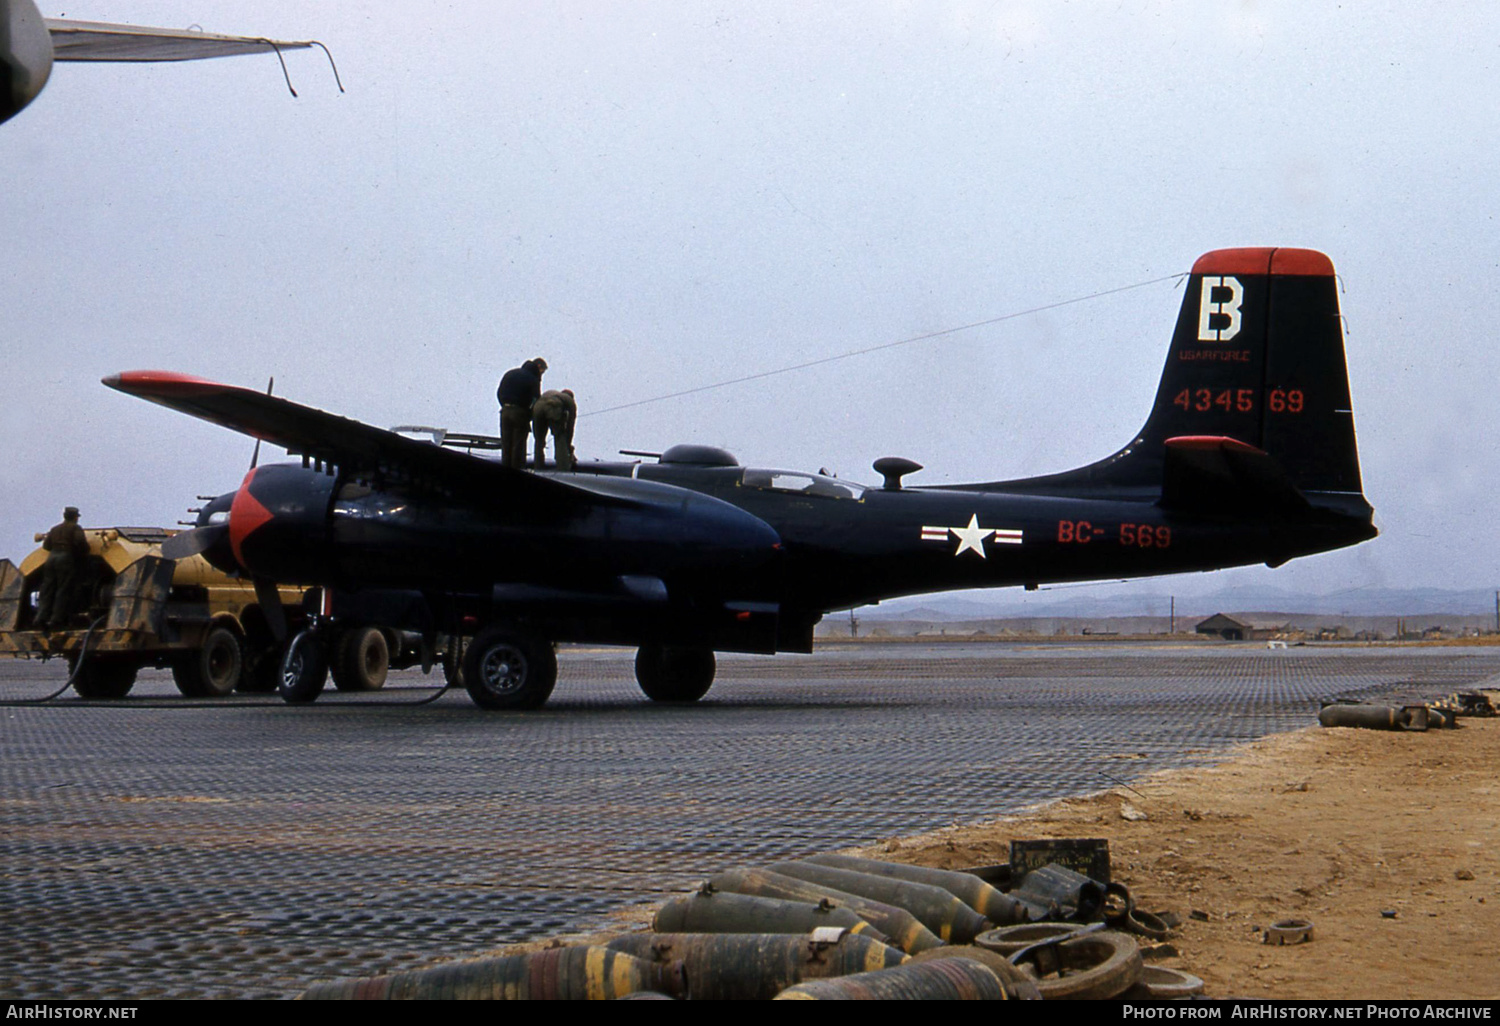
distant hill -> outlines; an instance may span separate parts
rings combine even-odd
[[[1438,616],[1488,618],[1489,626],[1494,627],[1495,595],[1494,589],[1363,588],[1325,594],[1304,594],[1271,587],[1260,586],[1226,589],[1204,595],[1177,598],[1175,611],[1180,624],[1184,619],[1202,619],[1217,612],[1270,610],[1267,616],[1287,614],[1350,618],[1365,617],[1399,617],[1418,618]],[[1155,593],[1060,588],[1048,591],[1028,593],[1013,589],[981,594],[923,596],[858,609],[855,615],[865,621],[894,620],[938,623],[1018,618],[1081,619],[1168,617],[1170,597]],[[827,619],[847,619],[847,614],[831,614]]]

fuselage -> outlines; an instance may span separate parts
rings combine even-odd
[[[1158,499],[1035,494],[1035,480],[964,488],[866,487],[819,474],[666,461],[583,464],[580,472],[541,474],[600,500],[569,507],[521,508],[473,495],[462,497],[410,488],[378,488],[361,479],[286,464],[253,471],[239,490],[206,508],[203,523],[228,522],[227,547],[216,558],[272,580],[360,593],[399,592],[425,596],[423,606],[482,618],[500,608],[541,623],[560,641],[711,638],[715,647],[760,651],[808,648],[812,623],[828,612],[907,595],[953,590],[1137,577],[1287,560],[1372,538],[1369,507],[1358,494],[1324,496],[1294,514],[1189,513],[1164,507]]]
[[[1256,564],[1278,565],[1298,556],[1353,544],[1376,535],[1362,496],[1336,496],[1299,517],[1189,515],[1164,509],[1155,495],[1134,500],[1042,495],[974,488],[865,487],[820,475],[742,468],[640,463],[592,465],[596,473],[623,474],[703,492],[753,514],[777,532],[786,552],[783,602],[825,612],[900,596],[948,590],[1126,578]]]

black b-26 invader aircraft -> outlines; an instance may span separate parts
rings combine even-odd
[[[290,702],[312,701],[324,686],[329,626],[361,619],[424,634],[472,636],[462,663],[465,686],[480,707],[532,709],[545,703],[556,680],[555,641],[637,645],[636,674],[644,694],[657,701],[697,701],[713,683],[716,652],[811,652],[814,626],[824,613],[898,596],[943,590],[1134,577],[1284,561],[1374,538],[1371,509],[1362,492],[1333,265],[1318,251],[1249,247],[1207,253],[1193,267],[1154,406],[1142,430],[1117,453],[1076,470],[1025,479],[923,488],[902,483],[919,465],[896,457],[875,462],[884,485],[866,488],[826,476],[742,467],[724,450],[694,444],[669,448],[656,461],[585,464],[571,474],[508,469],[492,459],[360,423],[254,391],[166,372],[127,372],[105,379],[109,386],[284,447],[302,462],[254,467],[237,490],[209,502],[175,546],[258,583],[319,586],[320,608],[287,649],[278,690]]]

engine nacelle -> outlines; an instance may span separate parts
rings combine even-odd
[[[324,473],[291,464],[275,464],[251,469],[236,492],[215,499],[200,513],[200,523],[219,523],[227,506],[228,531],[223,541],[204,552],[205,558],[220,569],[243,569],[251,574],[284,583],[310,585],[328,582],[332,566],[329,542],[329,512],[336,479]]]

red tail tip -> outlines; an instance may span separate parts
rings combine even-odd
[[[1249,247],[1217,250],[1204,254],[1193,264],[1192,273],[1196,275],[1253,275],[1332,276],[1335,272],[1331,260],[1323,253],[1315,250],[1286,247]]]

